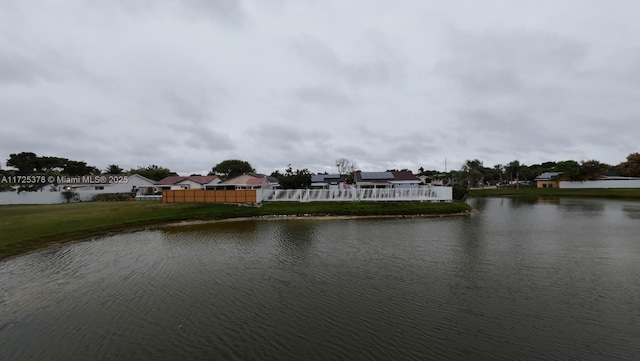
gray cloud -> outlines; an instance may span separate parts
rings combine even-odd
[[[401,62],[377,39],[372,39],[368,36],[364,36],[366,48],[374,48],[369,51],[362,51],[356,60],[349,60],[343,59],[328,45],[315,37],[307,35],[299,38],[292,45],[295,50],[306,62],[340,82],[355,87],[377,86],[397,83],[403,79],[404,74]]]
[[[5,83],[26,83],[31,82],[41,77],[46,77],[46,71],[30,60],[20,54],[4,52],[0,54],[0,84]]]
[[[475,33],[452,30],[448,33],[450,56],[439,68],[461,87],[463,91],[472,95],[502,95],[515,96],[524,95],[558,87],[558,79],[563,79],[568,82],[575,80],[580,76],[580,69],[587,56],[587,50],[584,44],[544,32],[515,31],[511,28]]]
[[[206,104],[195,104],[196,100],[184,97],[173,91],[167,91],[165,97],[169,106],[177,117],[184,120],[195,123],[199,123],[211,117],[211,115],[206,108]]]
[[[182,16],[189,20],[209,20],[229,26],[236,27],[242,24],[244,16],[241,6],[241,2],[233,0],[120,0],[113,2],[97,5],[112,15],[125,15],[137,18],[152,18],[167,14],[174,16]]]
[[[305,103],[322,105],[327,106],[349,106],[353,101],[345,94],[338,89],[326,87],[307,87],[305,88],[300,88],[295,90],[294,93],[295,98],[300,101]]]
[[[368,171],[392,168],[433,169],[459,168],[464,160],[478,158],[491,165],[518,159],[526,165],[551,160],[595,158],[608,163],[620,163],[629,153],[639,151],[638,102],[640,98],[640,26],[633,15],[640,9],[635,3],[605,4],[594,0],[522,4],[504,1],[494,4],[467,3],[463,12],[460,6],[429,1],[411,4],[361,0],[320,2],[236,0],[139,0],[92,3],[7,0],[0,2],[0,133],[0,161],[12,153],[28,151],[86,161],[102,168],[114,163],[126,168],[155,163],[186,174],[207,172],[214,164],[229,158],[246,159],[263,173],[288,166],[319,171],[335,171],[334,160],[344,156]]]

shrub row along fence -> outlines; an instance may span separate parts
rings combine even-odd
[[[167,190],[162,192],[162,201],[165,203],[179,203],[188,202],[211,203],[258,203],[257,194],[256,190]]]

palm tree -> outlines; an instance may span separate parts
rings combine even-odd
[[[482,174],[483,167],[482,162],[477,159],[472,160],[467,160],[462,168],[462,172],[466,175],[467,181],[467,190],[469,190],[472,185],[477,186],[482,179],[483,173]]]
[[[494,165],[494,167],[495,172],[499,175],[499,177],[501,186],[503,182],[503,172],[504,170],[503,165],[499,164]]]

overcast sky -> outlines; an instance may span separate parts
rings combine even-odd
[[[205,173],[223,159],[248,160],[259,172],[268,173],[290,165],[316,172],[335,171],[335,160],[342,157],[355,161],[362,170],[375,171],[393,168],[430,169],[459,168],[466,159],[481,159],[487,167],[517,159],[529,165],[546,161],[595,159],[612,164],[623,162],[628,154],[640,151],[640,2],[634,0],[442,1],[334,0],[123,0],[100,1],[70,0],[1,0],[0,7],[0,157],[3,169],[9,154],[26,151],[84,161],[102,169],[113,163],[125,168],[157,164],[182,174]]]

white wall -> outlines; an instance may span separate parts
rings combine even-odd
[[[435,187],[431,187],[432,191],[437,195],[437,198],[450,201],[453,200],[453,194],[452,187],[446,186],[433,186]]]
[[[592,189],[621,188],[640,188],[640,180],[596,180],[592,181],[559,181],[559,188],[564,189]]]
[[[153,181],[148,180],[138,175],[123,175],[121,176],[114,176],[113,183],[105,183],[85,184],[65,184],[58,186],[59,191],[63,191],[65,186],[71,186],[75,192],[82,193],[88,192],[91,193],[126,193],[131,192],[133,187],[142,188],[155,187]],[[102,187],[105,189],[96,189],[96,187]]]
[[[135,184],[127,183],[123,183],[119,184],[99,184],[88,186],[80,187],[73,190],[80,193],[90,192],[91,193],[126,193],[131,192],[132,188]],[[95,189],[95,187],[102,187],[105,189]]]
[[[0,192],[0,205],[23,204],[52,204],[65,203],[67,202],[61,192],[53,192],[46,191],[42,192],[22,192],[18,194],[17,192]],[[83,193],[79,193],[80,200],[89,202],[95,193]]]

